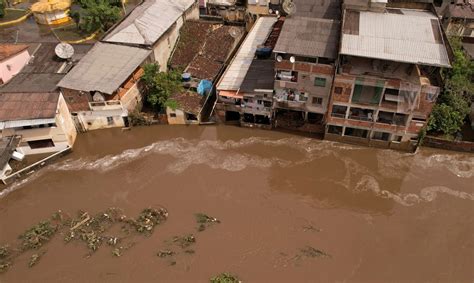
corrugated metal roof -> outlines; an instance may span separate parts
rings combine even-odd
[[[195,0],[147,0],[138,6],[121,22],[106,35],[103,41],[110,42],[115,42],[146,45],[153,45],[178,19],[188,9],[195,3]]]
[[[329,19],[340,20],[341,14],[341,0],[293,0],[295,7],[292,17],[303,17],[320,18]]]
[[[274,23],[277,21],[277,17],[260,17],[254,25],[237,52],[230,65],[226,70],[217,86],[217,90],[238,90],[240,87],[251,64],[255,56],[257,46],[263,44],[271,31]]]
[[[58,86],[70,89],[84,91],[99,91],[108,94],[113,94],[144,61],[149,55],[151,51],[146,49],[98,42],[94,46],[64,78],[59,82]]]
[[[14,93],[21,93],[19,92],[27,93],[50,92],[54,92],[58,89],[57,85],[60,80],[65,76],[65,74],[51,73],[25,73],[21,72],[16,75],[6,84],[0,87],[0,93],[5,93],[9,92]]]
[[[446,48],[442,41],[438,18],[430,12],[426,11],[398,9],[396,10],[389,9],[387,13],[378,13],[365,11],[361,11],[359,17],[350,17],[358,23],[347,23],[349,12],[346,15],[342,37],[341,50],[341,54],[410,63],[447,67],[451,66]]]
[[[332,59],[336,59],[339,37],[340,24],[338,21],[305,17],[287,18],[286,19],[274,50],[276,52],[286,53],[303,56],[314,57],[322,57]]]
[[[274,69],[275,65],[275,61],[272,59],[262,60],[258,59],[254,59],[251,64],[245,78],[242,83],[241,87],[241,91],[245,93],[251,93],[257,90],[273,90],[274,86],[274,79],[275,73]]]

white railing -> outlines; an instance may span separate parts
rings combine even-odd
[[[89,102],[90,109],[94,111],[108,110],[112,110],[123,109],[121,101],[117,100],[111,100],[109,101]]]

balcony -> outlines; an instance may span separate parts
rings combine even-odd
[[[89,102],[89,106],[92,111],[104,111],[111,110],[122,110],[123,108],[121,102],[118,100],[111,100],[109,101],[105,101]]]

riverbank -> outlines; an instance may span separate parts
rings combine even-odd
[[[46,252],[37,264],[29,268],[30,255],[18,257],[10,270],[0,276],[0,281],[54,281],[71,282],[79,280],[94,281],[182,281],[205,282],[221,272],[230,272],[245,282],[281,280],[287,282],[311,280],[322,281],[418,281],[464,282],[473,277],[470,265],[472,261],[474,219],[472,215],[474,158],[470,155],[422,148],[417,155],[316,140],[278,132],[223,126],[192,127],[184,126],[136,127],[126,132],[116,129],[89,132],[79,136],[73,152],[64,159],[39,171],[0,197],[0,243],[15,243],[19,234],[58,210],[73,215],[80,209],[94,215],[110,207],[120,207],[125,215],[136,216],[146,207],[163,207],[170,213],[167,221],[157,227],[152,235],[139,241],[119,257],[113,256],[107,247],[86,258],[87,247],[80,243],[64,243],[63,236],[58,235],[45,245]],[[172,237],[193,234],[197,241],[192,245],[193,255],[168,245]],[[200,212],[215,217],[221,222],[201,232],[197,231],[195,214]],[[326,253],[328,257],[301,256],[308,246]],[[157,256],[157,252],[168,249],[179,252],[173,260]]]

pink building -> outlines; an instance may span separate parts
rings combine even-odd
[[[29,45],[19,44],[0,44],[0,85],[7,83],[13,76],[20,72],[23,67],[29,62],[30,56],[27,49]]]

